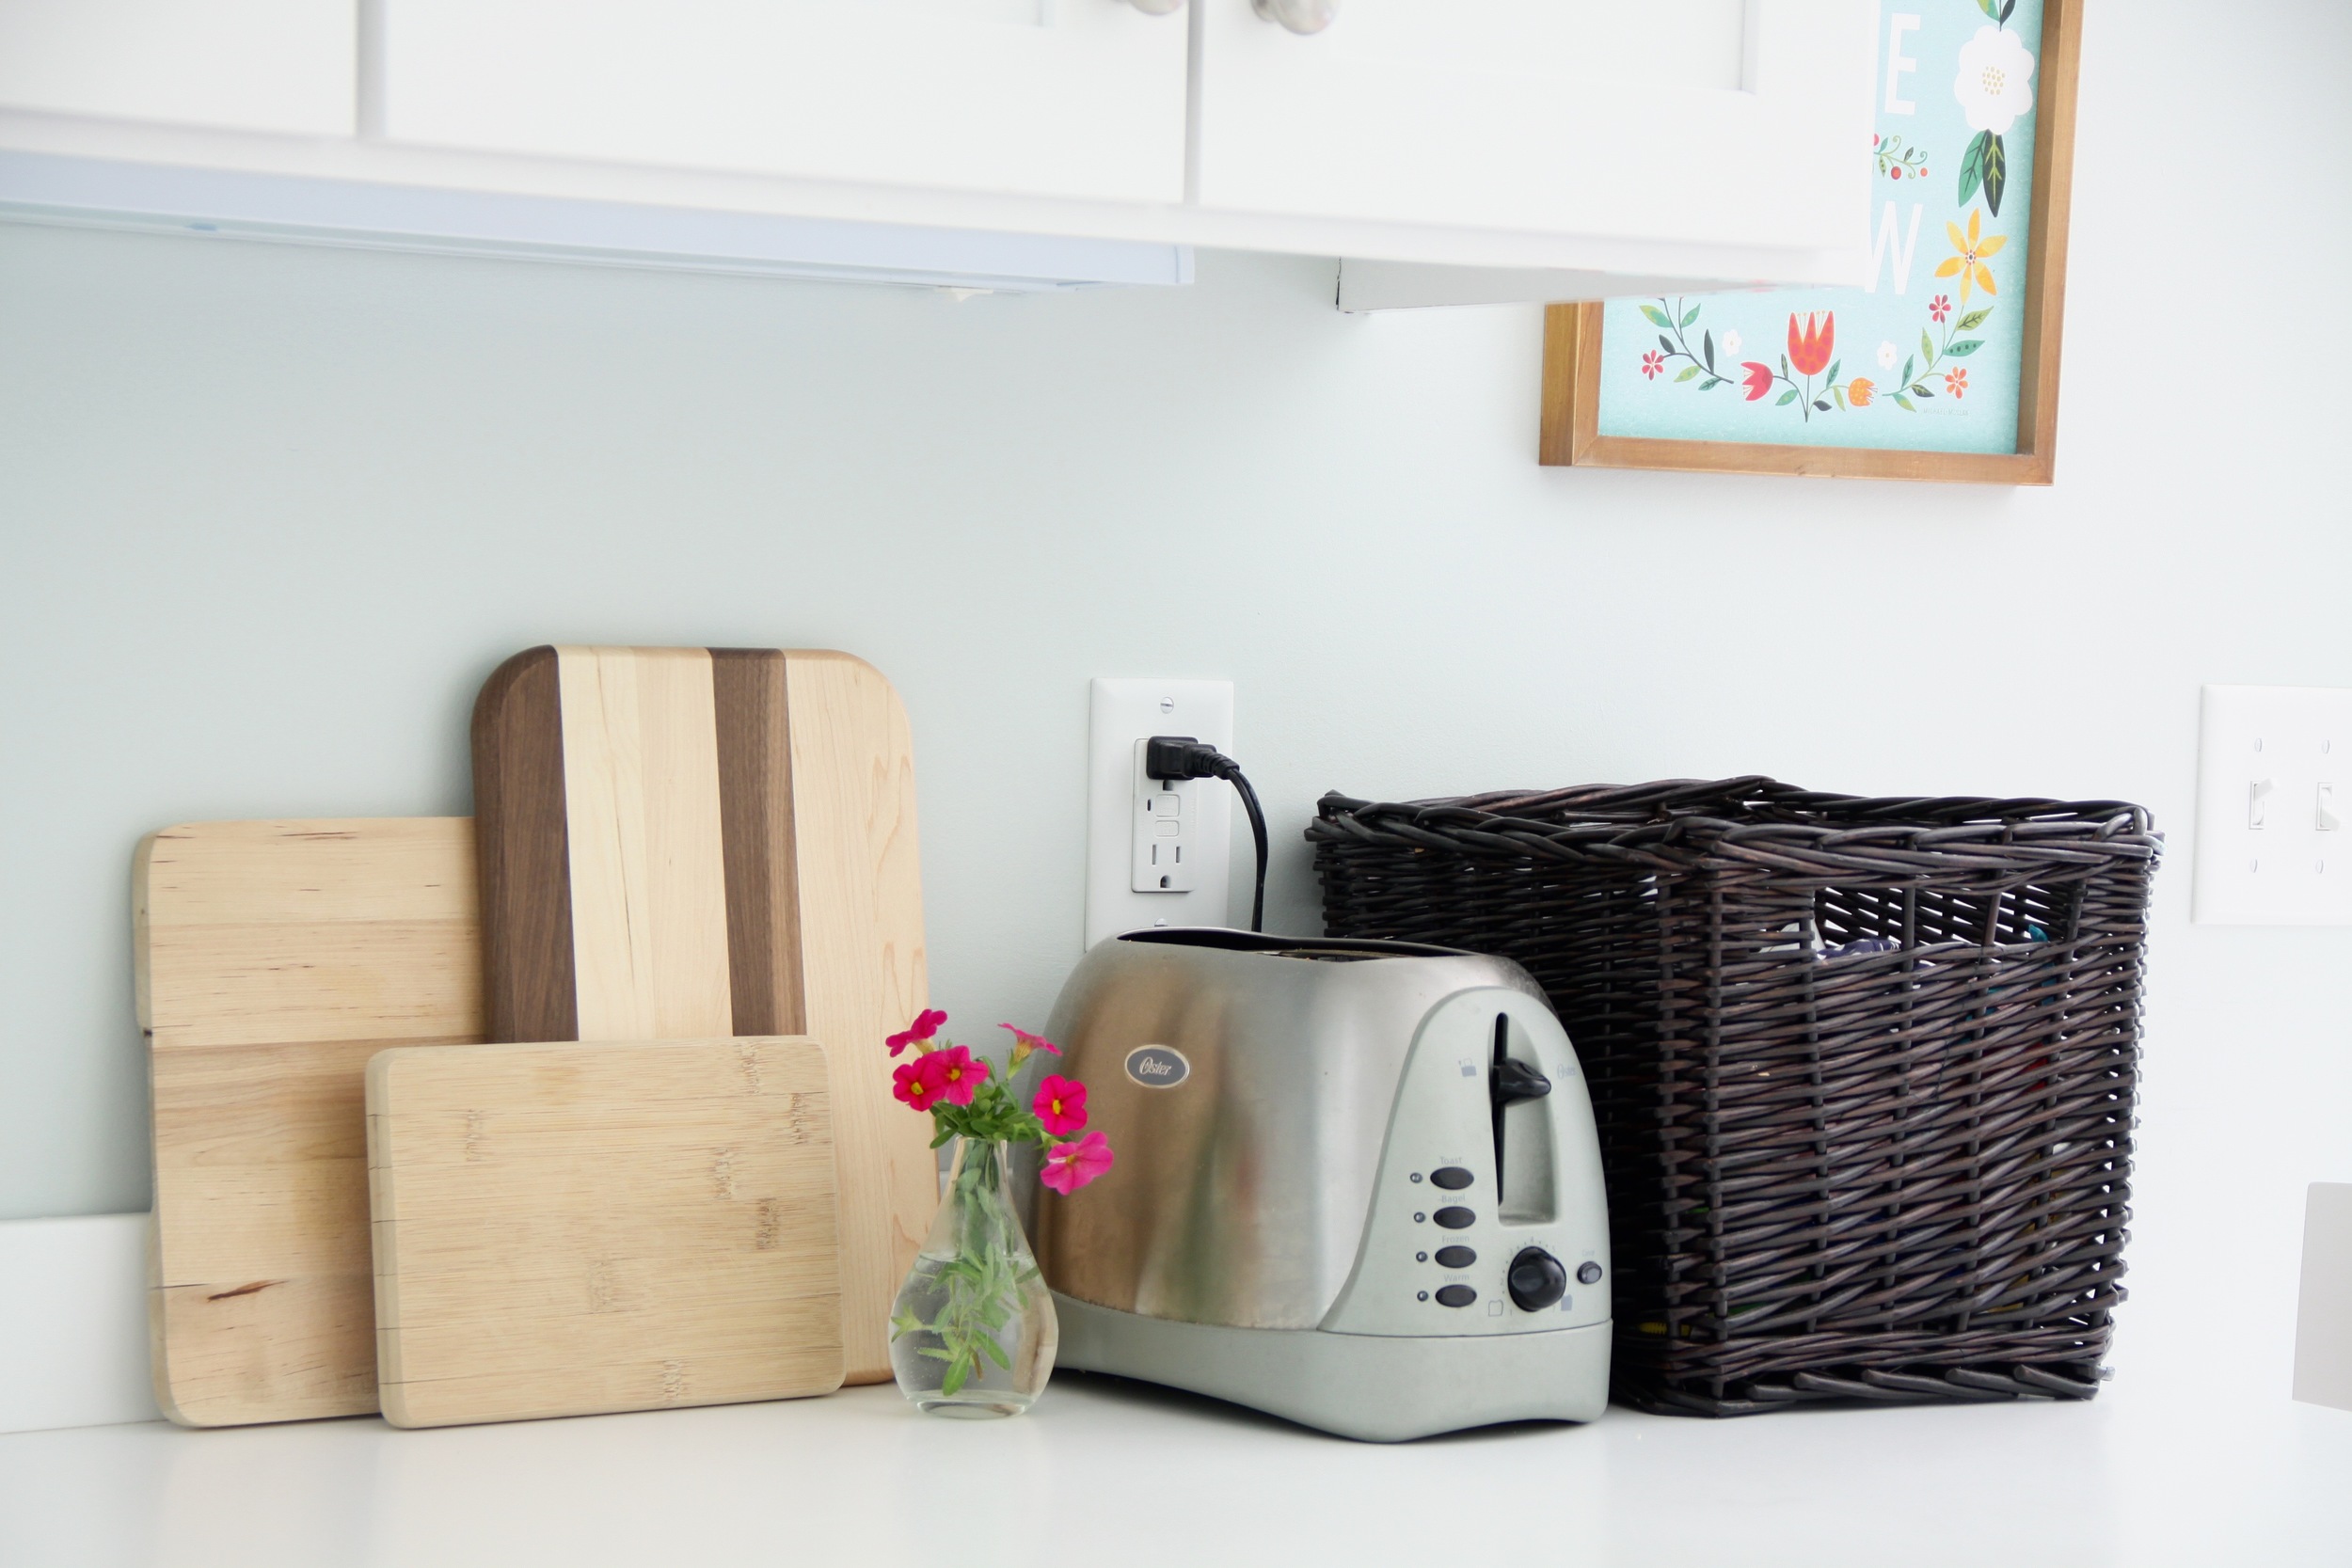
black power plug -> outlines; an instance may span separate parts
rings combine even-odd
[[[1236,763],[1209,745],[1192,736],[1157,736],[1147,738],[1145,775],[1158,782],[1210,778],[1225,779],[1233,784],[1247,812],[1253,833],[1256,870],[1250,930],[1263,931],[1263,903],[1268,854],[1268,839],[1262,810],[1254,791]]]

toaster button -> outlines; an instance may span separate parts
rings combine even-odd
[[[1465,1207],[1450,1206],[1437,1210],[1433,1217],[1439,1227],[1450,1229],[1460,1229],[1470,1227],[1475,1221],[1475,1212]]]
[[[1472,1171],[1459,1166],[1445,1166],[1437,1169],[1431,1173],[1430,1180],[1436,1186],[1452,1192],[1470,1187],[1474,1179]]]
[[[1438,1250],[1436,1255],[1437,1261],[1443,1267],[1450,1270],[1467,1269],[1476,1262],[1476,1253],[1472,1248],[1460,1245],[1449,1245]]]
[[[1577,1277],[1580,1282],[1588,1285],[1596,1283],[1600,1279],[1603,1271],[1598,1263],[1592,1261],[1587,1261],[1581,1264],[1577,1272]]]
[[[1466,1307],[1476,1300],[1476,1291],[1468,1285],[1453,1284],[1441,1288],[1435,1293],[1438,1302],[1450,1307]]]

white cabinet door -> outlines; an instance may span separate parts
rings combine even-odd
[[[1652,241],[1825,248],[1858,245],[1867,210],[1873,17],[1871,0],[1341,0],[1327,30],[1300,37],[1256,16],[1250,0],[1192,0],[1203,8],[1198,199],[1208,208]]]
[[[383,135],[395,140],[605,161],[1006,193],[1151,200],[1182,198],[1187,37],[1184,15],[1147,16],[1125,0],[383,0]]]
[[[0,107],[298,135],[350,136],[355,131],[357,0],[0,0]]]

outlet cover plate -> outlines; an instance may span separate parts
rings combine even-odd
[[[2200,924],[2273,926],[2352,925],[2352,689],[2207,686],[2202,690],[2193,918]]]
[[[1131,930],[1157,927],[1223,927],[1229,925],[1232,789],[1220,781],[1196,781],[1190,788],[1184,836],[1195,863],[1186,891],[1134,890],[1140,749],[1136,742],[1156,735],[1191,736],[1232,755],[1233,688],[1229,681],[1097,678],[1091,683],[1089,753],[1089,823],[1085,945]]]

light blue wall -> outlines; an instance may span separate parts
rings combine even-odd
[[[1216,674],[1238,684],[1238,747],[1276,816],[1275,923],[1310,927],[1315,904],[1299,827],[1324,788],[1407,797],[1508,784],[1764,771],[1826,789],[2120,796],[2146,801],[2174,836],[2153,940],[2146,1120],[2125,1358],[2169,1343],[2184,1375],[2224,1335],[2282,1389],[2303,1182],[2352,1179],[2352,1049],[2343,1004],[2352,932],[2204,929],[2185,923],[2199,682],[2352,684],[2343,389],[2329,378],[2352,246],[2352,103],[2340,89],[2352,14],[2316,3],[2214,13],[2168,0],[2093,8],[2087,45],[2058,486],[2036,492],[1538,469],[1534,464],[1539,325],[1532,309],[1340,317],[1328,262],[1204,255],[1193,290],[954,303],[932,294],[0,228],[0,1217],[143,1208],[145,1102],[128,982],[127,862],[143,831],[183,818],[464,812],[470,696],[504,654],[545,640],[840,646],[867,656],[900,686],[916,735],[934,996],[964,1023],[1041,1020],[1079,939],[1086,680],[1096,673]]]

